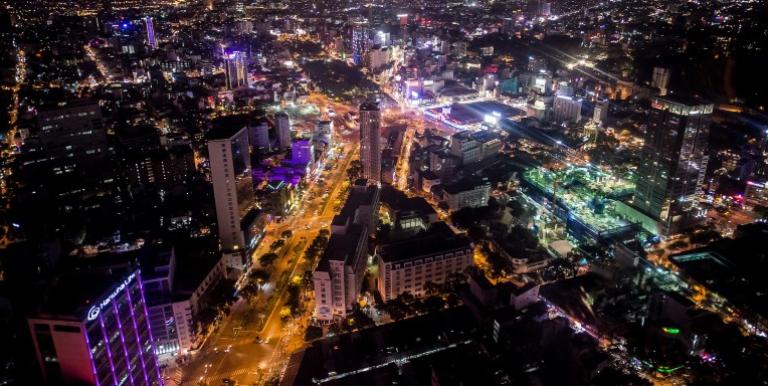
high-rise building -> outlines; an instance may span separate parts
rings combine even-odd
[[[144,295],[140,270],[111,268],[80,270],[57,277],[52,283],[35,314],[27,319],[39,364],[47,383],[60,384],[160,386],[162,382],[154,347]]]
[[[314,163],[314,147],[311,140],[298,140],[293,143],[292,150],[292,155],[291,159],[293,163],[307,165],[311,168]]]
[[[153,22],[153,18],[150,16],[145,17],[145,22],[147,37],[147,42],[151,49],[157,49],[157,41],[155,35],[154,27]]]
[[[354,185],[346,202],[339,215],[335,216],[332,222],[330,240],[317,267],[313,273],[313,286],[315,294],[315,308],[314,317],[320,321],[327,322],[347,315],[357,302],[362,286],[367,263],[368,238],[375,230],[380,194],[379,187],[375,185],[366,185],[363,180]]]
[[[38,197],[51,199],[61,209],[67,212],[79,207],[97,208],[113,195],[114,183],[114,170],[110,166],[112,150],[109,146],[99,103],[87,101],[74,101],[51,106],[39,107],[37,115],[37,131],[25,141],[19,161],[19,177],[24,183],[20,194],[33,200]]]
[[[709,128],[713,105],[694,98],[657,98],[653,100],[640,163],[638,167],[634,200],[634,205],[642,211],[658,221],[660,233],[666,235],[675,234],[694,223],[699,209],[698,196],[704,180],[708,159],[708,146]]]
[[[234,51],[224,55],[225,63],[226,87],[230,90],[242,87],[247,86],[247,70],[245,53],[240,51]]]
[[[768,129],[765,129],[762,134],[762,138],[761,138],[757,147],[757,156],[755,168],[753,173],[753,177],[758,180],[763,181],[768,180]]]
[[[355,64],[360,65],[364,64],[364,60],[366,59],[368,51],[371,45],[370,38],[370,33],[367,22],[361,21],[355,21],[352,26],[351,49],[352,47],[352,58]]]
[[[658,67],[654,67],[653,72],[651,86],[659,90],[659,96],[665,96],[668,91],[668,86],[670,78],[670,71],[668,68]]]
[[[381,118],[381,114],[378,103],[373,102],[366,102],[361,104],[359,109],[360,151],[360,157],[363,171],[362,176],[370,181],[380,181],[381,175],[380,122]]]
[[[571,122],[577,122],[581,120],[582,99],[564,95],[558,95],[554,98],[553,107],[553,113],[555,121],[560,122],[566,121]]]
[[[271,146],[269,136],[269,125],[265,120],[256,125],[249,126],[249,142],[254,150],[258,150],[271,151]]]
[[[596,122],[601,126],[606,123],[607,117],[608,117],[609,103],[607,100],[600,100],[595,102],[594,106],[593,117],[592,119]]]
[[[254,196],[248,140],[248,134],[245,127],[236,127],[215,129],[209,134],[208,149],[220,241],[223,251],[233,251],[244,250],[246,243],[241,222],[250,209],[253,202]]]
[[[284,113],[276,114],[276,123],[277,139],[278,145],[281,150],[284,150],[288,148],[292,145],[291,130],[291,125],[290,120],[288,115]]]

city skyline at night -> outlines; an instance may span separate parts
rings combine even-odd
[[[279,0],[0,0],[0,324],[0,385],[32,386],[587,385],[763,385],[768,377],[768,259],[768,76],[768,18],[760,1],[588,0],[345,1]]]

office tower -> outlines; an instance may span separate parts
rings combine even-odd
[[[765,129],[762,134],[762,137],[759,143],[758,147],[758,151],[755,169],[753,173],[753,178],[762,181],[768,180],[768,129]]]
[[[254,195],[249,151],[248,136],[245,126],[239,127],[234,127],[214,129],[209,135],[208,144],[209,157],[220,240],[223,251],[236,251],[243,250],[246,246],[245,236],[241,222],[251,207]]]
[[[352,47],[352,57],[355,64],[360,65],[364,64],[364,60],[367,56],[367,53],[370,47],[370,42],[369,31],[367,23],[363,21],[354,21],[352,27],[352,35],[351,39]]]
[[[608,114],[609,106],[609,102],[606,100],[600,100],[595,102],[594,110],[592,119],[596,122],[601,126],[606,122]]]
[[[554,120],[558,122],[568,121],[569,122],[577,122],[581,120],[582,99],[565,95],[558,95],[554,98],[553,109]]]
[[[333,129],[333,121],[329,120],[323,120],[317,122],[315,133],[315,140],[319,143],[324,143],[327,149],[333,145],[332,135]]]
[[[670,77],[670,71],[668,68],[658,67],[654,67],[653,72],[651,86],[659,90],[659,95],[664,96],[667,94]]]
[[[677,98],[657,98],[653,101],[643,147],[641,161],[638,167],[634,201],[635,206],[658,222],[660,233],[666,235],[675,234],[694,223],[699,209],[697,196],[702,186],[708,161],[708,148],[709,126],[714,105],[696,99],[675,97]]]
[[[292,155],[291,159],[293,163],[311,166],[314,162],[314,147],[311,140],[299,140],[294,142],[292,148]]]
[[[271,150],[271,146],[269,138],[269,124],[265,121],[263,121],[258,124],[253,126],[249,126],[249,142],[254,150],[260,150],[269,151]]]
[[[313,286],[315,294],[315,308],[314,317],[318,320],[327,322],[337,318],[343,318],[356,305],[363,281],[367,264],[368,237],[375,231],[380,195],[379,186],[359,183],[354,185],[346,202],[339,215],[334,217],[331,227],[331,237],[320,261],[313,274]]]
[[[360,157],[363,171],[362,176],[370,181],[380,182],[381,166],[380,127],[381,113],[377,102],[366,102],[360,105],[359,112],[360,148]]]
[[[276,126],[278,145],[281,150],[286,149],[290,147],[292,143],[291,132],[291,124],[288,115],[284,113],[276,114]]]
[[[226,86],[229,90],[247,86],[247,71],[245,53],[240,51],[233,51],[233,52],[225,54],[225,64]]]
[[[473,263],[473,250],[471,242],[463,236],[454,234],[452,230],[444,223],[438,222],[425,232],[421,233],[416,237],[382,246],[379,250],[377,258],[378,262],[378,289],[384,301],[392,300],[405,291],[417,297],[425,295],[427,290],[427,283],[442,283],[448,279],[451,274],[462,272]]]
[[[147,309],[139,270],[113,268],[78,270],[58,277],[52,282],[34,315],[27,319],[38,361],[47,384],[71,384],[157,386],[162,384],[147,314]]]
[[[147,37],[147,42],[151,49],[153,49],[157,48],[157,44],[153,23],[153,18],[149,16],[145,17],[145,22]]]
[[[111,167],[111,150],[108,144],[100,107],[98,103],[86,101],[76,101],[40,107],[37,113],[37,131],[27,138],[18,161],[19,168],[18,177],[24,183],[18,197],[35,200],[50,200],[58,209],[68,212],[80,207],[95,208],[108,204],[113,196],[114,182],[114,171]]]

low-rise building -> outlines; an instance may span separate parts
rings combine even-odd
[[[443,192],[442,197],[448,206],[452,211],[456,211],[466,207],[471,207],[473,208],[487,206],[490,195],[490,184],[488,181],[471,179],[465,179],[455,183],[443,186]]]
[[[387,301],[395,298],[402,293],[408,292],[416,296],[424,296],[428,282],[438,284],[447,280],[451,274],[462,272],[473,263],[473,250],[471,242],[463,236],[454,234],[452,230],[444,223],[436,223],[428,231],[406,240],[389,244],[382,247],[377,256],[379,273],[378,280],[378,288],[383,300]]]

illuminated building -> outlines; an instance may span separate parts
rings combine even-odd
[[[360,158],[363,170],[362,177],[371,181],[380,181],[381,170],[380,127],[381,113],[377,102],[366,102],[360,105],[359,112],[360,138]]]
[[[53,384],[85,384],[101,386],[133,385],[138,386],[156,386],[162,384],[147,313],[140,271],[125,269],[112,268],[108,269],[76,271],[59,277],[53,281],[35,315],[27,319],[39,364],[47,382]]]
[[[314,147],[310,140],[299,140],[293,143],[291,161],[298,164],[307,165],[311,168],[314,163]]]
[[[370,48],[370,39],[369,35],[370,33],[366,22],[360,21],[355,21],[352,27],[351,38],[352,58],[355,64],[362,65],[364,60],[365,59]]]
[[[266,121],[262,121],[257,125],[249,126],[249,142],[254,150],[260,150],[269,151],[271,150],[271,146],[269,138],[269,126]]]
[[[491,184],[487,181],[477,180],[469,178],[447,185],[443,187],[443,198],[451,211],[457,211],[468,206],[474,208],[487,206],[490,194]]]
[[[153,49],[157,48],[157,40],[156,40],[154,28],[153,23],[153,18],[149,16],[145,17],[145,22],[147,37],[147,42],[151,49]]]
[[[651,86],[659,90],[659,95],[664,96],[667,94],[670,77],[670,71],[668,68],[658,67],[654,67],[653,72]]]
[[[279,148],[282,150],[289,148],[291,145],[291,125],[290,120],[288,115],[284,113],[276,114],[276,124],[277,140]]]
[[[361,290],[367,264],[368,237],[375,231],[380,192],[377,185],[365,185],[365,181],[359,181],[353,187],[347,200],[339,215],[334,217],[331,227],[331,236],[319,264],[313,273],[313,287],[315,295],[315,307],[314,316],[317,320],[325,322],[344,317],[352,310],[358,299],[358,295]]]
[[[566,95],[557,95],[554,99],[553,106],[554,120],[558,122],[568,121],[569,122],[577,122],[581,120],[582,99],[581,99]]]
[[[236,89],[242,87],[247,86],[247,71],[245,59],[245,53],[240,51],[235,51],[225,55],[225,64],[226,86],[228,90]]]
[[[753,209],[756,207],[768,208],[768,185],[764,182],[747,181],[744,196],[744,206],[748,209]]]
[[[463,236],[454,234],[445,223],[435,223],[427,231],[409,239],[385,245],[379,250],[377,258],[379,267],[378,288],[383,300],[387,301],[395,298],[406,291],[415,296],[424,296],[427,290],[426,283],[440,284],[447,280],[451,274],[462,272],[473,263],[473,250],[471,242]]]
[[[235,251],[242,250],[247,246],[241,222],[251,207],[254,195],[251,172],[248,138],[245,126],[239,127],[222,128],[218,130],[213,130],[208,139],[208,147],[211,175],[213,186],[219,234],[221,244],[223,251]]]
[[[694,223],[699,207],[697,198],[702,186],[708,161],[708,149],[709,127],[713,105],[696,100],[668,99],[658,98],[653,101],[640,164],[637,171],[634,205],[639,209],[658,221],[660,233],[666,235],[676,234],[682,229]]]
[[[754,177],[763,180],[768,179],[768,129],[765,129],[758,148],[759,153],[758,155],[757,164],[754,171]]]

